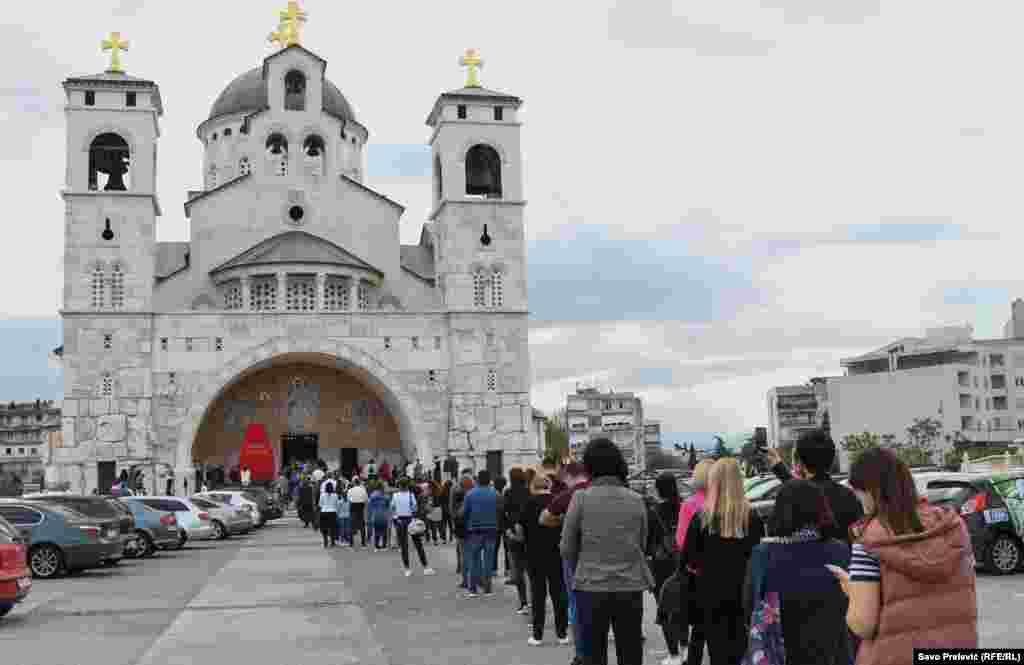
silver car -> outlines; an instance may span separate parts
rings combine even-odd
[[[210,514],[211,522],[217,539],[225,539],[230,536],[248,533],[253,529],[254,523],[249,512],[239,507],[219,503],[197,495],[190,498],[192,503]]]
[[[263,526],[267,520],[261,512],[258,503],[252,499],[246,496],[244,492],[233,490],[215,490],[199,493],[197,496],[220,504],[237,508],[247,512],[251,517],[254,527],[258,528]]]

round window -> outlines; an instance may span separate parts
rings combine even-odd
[[[295,205],[290,208],[288,213],[289,217],[293,222],[298,223],[303,219],[304,215],[304,211],[301,206]]]

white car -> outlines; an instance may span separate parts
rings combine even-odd
[[[205,499],[226,505],[233,506],[248,511],[252,518],[253,524],[258,528],[264,526],[266,521],[259,508],[259,504],[251,499],[245,496],[244,491],[236,490],[211,490],[213,491],[202,492],[196,495]]]
[[[173,513],[176,517],[179,526],[182,530],[181,547],[188,540],[211,540],[216,538],[218,534],[213,525],[209,512],[194,504],[190,499],[173,496],[129,496],[122,497],[122,501],[138,501],[154,509]]]

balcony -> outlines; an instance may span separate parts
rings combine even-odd
[[[957,382],[960,387],[969,388],[970,386],[970,377],[969,372],[962,371],[957,373]]]
[[[998,411],[1008,411],[1008,401],[1007,397],[1003,396],[995,396],[992,402],[993,410]]]
[[[959,396],[960,408],[963,409],[973,409],[974,406],[974,402],[971,396],[966,394],[962,394]]]
[[[1007,386],[1006,380],[1006,376],[1002,374],[993,374],[991,377],[991,381],[990,385],[992,390],[998,390],[1005,391]]]

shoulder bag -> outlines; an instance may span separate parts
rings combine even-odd
[[[416,516],[418,509],[417,503],[410,491],[410,503],[413,513],[413,518],[409,524],[408,529],[408,533],[413,536],[421,535],[426,532],[427,528],[425,523],[423,520]]]

